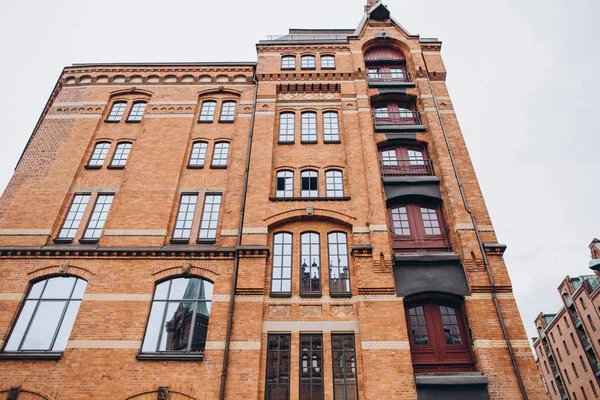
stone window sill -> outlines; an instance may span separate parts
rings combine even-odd
[[[135,357],[139,361],[203,361],[204,353],[199,353],[176,354],[172,353],[170,354],[160,353],[140,353]]]
[[[0,360],[60,360],[65,352],[2,352],[0,355]]]

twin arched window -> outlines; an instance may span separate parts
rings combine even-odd
[[[323,121],[323,137],[324,143],[339,143],[340,139],[340,134],[338,113],[334,111],[327,111],[322,113]],[[307,111],[301,113],[301,143],[317,143],[318,132],[317,129],[317,112]],[[295,112],[281,112],[279,120],[279,135],[278,142],[284,144],[294,143],[295,139]]]
[[[320,234],[315,232],[303,232],[300,236],[300,294],[309,296],[314,295],[320,296],[322,284],[321,277]],[[329,284],[331,295],[350,295],[350,279],[347,235],[343,232],[330,232],[327,237],[328,243]],[[271,294],[291,295],[292,287],[292,270],[293,234],[286,232],[280,232],[273,235],[273,258],[271,288]]]
[[[198,122],[209,123],[213,122],[216,109],[217,102],[213,100],[207,100],[202,103],[199,117]],[[221,107],[221,111],[220,115],[219,122],[233,122],[235,118],[236,105],[236,101],[223,101]]]
[[[97,142],[95,146],[89,161],[86,167],[88,169],[98,169],[102,167],[109,152],[111,146],[111,142]],[[121,169],[125,166],[131,150],[132,144],[131,142],[119,142],[116,147],[112,160],[108,168],[115,169]]]
[[[202,141],[193,142],[188,164],[188,168],[203,168],[205,164],[208,146],[208,142]],[[226,168],[228,161],[229,148],[230,146],[229,142],[216,142],[213,149],[211,168]]]
[[[127,107],[127,101],[114,101],[108,116],[105,122],[120,122],[125,111]],[[147,104],[146,101],[135,101],[132,106],[127,119],[127,122],[141,122]]]
[[[370,83],[383,83],[406,82],[410,82],[410,78],[407,72],[405,58],[403,54],[398,50],[386,47],[378,47],[369,50],[365,54],[365,62],[367,69],[367,76]]]

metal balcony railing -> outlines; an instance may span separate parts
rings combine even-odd
[[[579,335],[580,337],[580,339],[584,348],[585,349],[586,349],[591,346],[591,344],[587,335],[587,334],[584,333]]]
[[[369,83],[407,83],[411,82],[410,74],[406,72],[380,72],[368,71],[368,79]]]
[[[577,313],[577,312],[574,311],[570,313],[574,324],[576,327],[581,324],[581,321]]]
[[[412,125],[421,125],[421,121],[419,112],[415,111],[402,111],[394,112],[388,111],[376,110],[373,114],[374,124],[377,126],[388,126],[405,125],[403,126]]]
[[[382,175],[385,179],[387,177],[410,176],[434,176],[431,160],[417,160],[381,160],[381,167]]]

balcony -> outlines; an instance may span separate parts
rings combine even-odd
[[[579,335],[580,337],[580,339],[585,350],[591,348],[591,344],[587,335],[588,334],[583,333]]]
[[[369,70],[367,74],[369,87],[375,87],[373,88],[384,87],[415,87],[415,83],[411,81],[410,74],[406,72],[400,70],[396,71],[379,71]]]
[[[573,321],[575,327],[577,327],[581,325],[581,321],[577,313],[578,312],[572,311],[571,310],[570,314]]]
[[[384,109],[380,109],[373,112],[374,127],[376,132],[407,132],[405,131],[420,132],[426,130],[424,125],[422,125],[421,118],[419,112],[406,110],[398,111],[387,111]]]

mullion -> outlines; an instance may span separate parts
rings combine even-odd
[[[189,333],[188,341],[185,352],[190,352],[191,350],[191,343],[194,335],[195,327],[195,322],[197,313],[198,305],[199,302],[197,298],[196,299],[193,303],[192,309],[193,311],[191,323],[191,327]]]
[[[76,278],[72,287],[71,291],[67,300],[64,305],[62,313],[54,335],[52,341],[51,339],[50,348],[50,352],[53,348],[56,340],[62,326],[62,323],[67,310],[71,302],[73,295],[75,289],[79,280],[79,279]]]
[[[164,300],[155,300],[158,302],[164,302],[165,304],[163,315],[161,322],[160,329],[156,346],[156,350],[154,350],[158,353],[160,348],[160,344],[162,340],[163,332],[162,326],[163,327],[164,326],[167,312],[168,308],[168,303],[170,296],[171,289],[173,280],[169,280],[169,286],[167,292],[166,299]],[[155,292],[154,297],[156,294],[156,289],[155,287]]]
[[[41,291],[39,297],[36,301],[37,301],[35,308],[29,321],[26,329],[22,337],[18,347],[16,351],[22,351],[22,347],[25,340],[29,332],[32,322],[33,322],[38,310],[41,299],[48,283],[49,279],[48,279],[46,280],[45,281],[44,286]],[[22,310],[24,308],[28,299],[26,296],[24,303],[23,301],[23,306]],[[30,291],[33,286],[31,284]],[[16,321],[15,324],[16,326]]]

